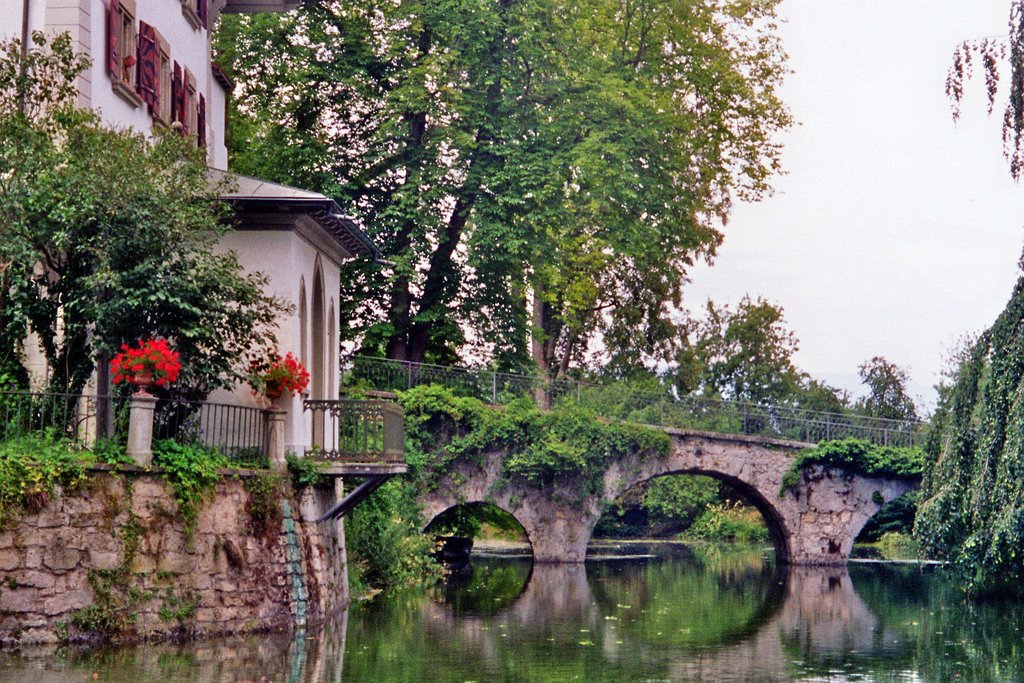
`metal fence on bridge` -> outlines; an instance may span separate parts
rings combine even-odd
[[[810,442],[833,439],[858,438],[884,445],[907,446],[920,444],[924,440],[927,424],[919,421],[876,418],[856,414],[851,411],[839,412],[813,411],[790,405],[765,405],[692,396],[676,396],[671,391],[657,392],[639,390],[624,383],[597,384],[565,379],[546,383],[539,377],[464,367],[444,366],[351,355],[348,359],[344,380],[349,384],[364,384],[377,390],[394,391],[429,384],[443,385],[459,395],[471,396],[492,404],[501,405],[520,398],[535,398],[541,390],[551,406],[578,405],[604,417],[657,426],[698,429],[717,432],[768,436]]]

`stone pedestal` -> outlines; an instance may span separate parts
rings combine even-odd
[[[126,452],[138,465],[147,466],[152,463],[152,440],[154,412],[157,398],[142,390],[132,395],[130,402],[130,413],[127,446]]]
[[[272,407],[264,412],[267,428],[267,453],[271,470],[278,472],[285,472],[287,468],[285,456],[285,424],[286,412]]]

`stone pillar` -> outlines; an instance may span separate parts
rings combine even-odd
[[[287,467],[285,456],[285,425],[286,411],[273,408],[264,411],[265,420],[267,427],[267,453],[270,467],[273,471],[280,472],[286,471]]]
[[[593,528],[597,521],[597,517],[591,508],[590,501],[573,508],[535,497],[527,497],[528,503],[514,513],[526,531],[532,548],[534,563],[581,563],[585,561],[588,542]]]
[[[152,463],[152,440],[154,411],[157,399],[146,391],[139,391],[130,397],[130,412],[128,438],[126,452],[138,465],[147,466]]]

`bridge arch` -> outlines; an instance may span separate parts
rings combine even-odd
[[[451,511],[461,508],[471,508],[477,506],[488,506],[498,509],[511,517],[521,526],[531,548],[531,555],[533,545],[531,531],[514,513],[506,507],[491,500],[447,500],[424,508],[422,514],[423,526],[421,530],[425,533],[430,532],[435,523]]]
[[[524,482],[508,481],[501,466],[508,454],[497,450],[478,460],[457,462],[436,488],[418,497],[428,522],[445,509],[460,502],[489,502],[506,510],[522,524],[530,540],[535,562],[583,562],[593,529],[609,504],[638,483],[672,473],[701,474],[725,481],[745,494],[756,506],[767,521],[780,562],[804,565],[841,565],[847,562],[855,537],[865,523],[881,509],[882,504],[916,488],[916,483],[898,479],[870,478],[817,468],[807,471],[794,491],[781,492],[782,482],[797,453],[811,444],[755,436],[724,434],[666,428],[673,444],[668,455],[645,458],[643,453],[629,454],[610,464],[603,477],[603,489],[599,494],[582,498],[577,486],[558,484],[541,489]]]
[[[653,475],[645,479],[640,479],[622,490],[618,497],[622,496],[635,486],[657,479],[670,476],[704,476],[725,484],[751,504],[760,514],[768,531],[770,540],[775,551],[776,561],[781,564],[789,562],[788,534],[784,517],[773,503],[771,499],[748,481],[723,472],[698,468],[683,468]]]

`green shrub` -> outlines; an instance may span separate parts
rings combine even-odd
[[[101,439],[96,441],[92,448],[92,454],[96,462],[114,465],[134,464],[133,458],[126,453],[126,445],[111,439]]]
[[[306,457],[301,457],[290,453],[286,455],[287,467],[292,477],[295,487],[303,487],[321,484],[325,479],[323,472],[325,464],[312,458]]]
[[[82,483],[86,476],[86,468],[92,457],[88,452],[81,451],[73,444],[49,433],[33,435],[24,435],[12,440],[0,441],[0,526],[4,523],[11,512],[19,509],[40,510],[46,505],[57,484],[72,488]]]
[[[922,557],[921,547],[910,534],[898,532],[885,532],[878,541],[877,545],[884,558],[889,559],[918,559]]]
[[[354,509],[346,521],[346,542],[349,555],[349,578],[353,593],[358,595],[370,587],[387,588],[399,588],[434,583],[442,576],[442,569],[432,557],[434,546],[431,537],[422,533],[418,522],[420,515],[415,506],[415,494],[404,481],[391,480]]]
[[[805,469],[815,466],[838,469],[851,476],[883,477],[909,479],[919,479],[922,475],[924,464],[924,451],[917,447],[904,448],[878,445],[867,441],[852,439],[825,441],[801,452],[783,478],[780,495],[799,485]]]
[[[761,544],[769,541],[770,535],[759,512],[753,508],[744,506],[738,503],[722,503],[716,505],[712,505],[699,517],[685,534],[686,538],[717,542],[729,542],[753,544]]]

